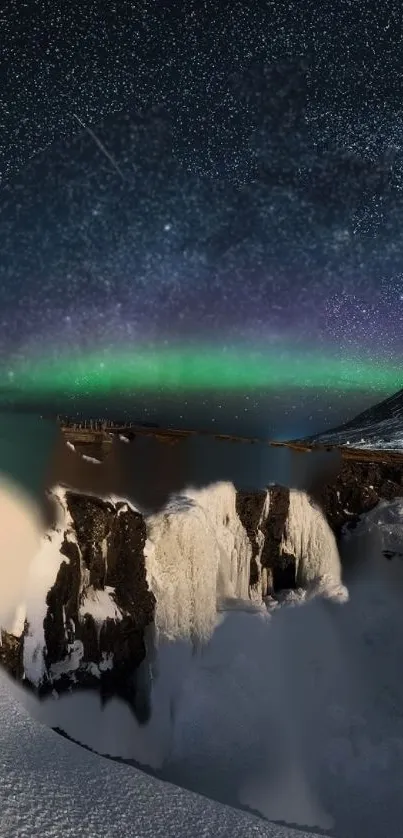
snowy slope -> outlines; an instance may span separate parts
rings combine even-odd
[[[147,776],[133,768],[107,761],[67,741],[30,718],[16,697],[16,689],[1,674],[0,683],[0,838],[77,838],[134,838],[189,838],[212,835],[233,838],[305,838],[312,835],[268,824]]]
[[[271,717],[277,717],[281,703],[273,686],[273,672],[278,665],[277,651],[269,653],[267,627],[271,619],[265,603],[263,587],[250,588],[251,541],[237,512],[237,494],[233,484],[221,483],[204,490],[192,490],[173,500],[167,509],[148,520],[144,559],[148,582],[156,600],[155,623],[146,642],[149,655],[138,672],[146,681],[152,670],[152,714],[148,725],[139,725],[131,710],[115,698],[102,710],[98,695],[89,692],[53,696],[41,704],[25,693],[24,700],[33,715],[101,753],[133,759],[146,768],[158,771],[160,776],[231,805],[251,807],[269,820],[273,811],[276,819],[313,828],[330,823],[305,775],[304,760],[295,748],[296,735],[287,741],[287,794],[280,800],[254,796],[260,780],[260,763],[271,759],[273,733]],[[342,593],[340,561],[334,537],[321,512],[310,504],[303,492],[292,492],[282,548],[295,554],[301,591],[296,594],[298,600],[325,590],[332,596]],[[24,641],[24,667],[34,681],[43,674],[43,623],[46,595],[59,566],[62,534],[75,546],[78,536],[61,492],[57,493],[63,514],[55,531],[45,536],[43,547],[31,565],[30,596],[25,604],[25,615],[30,627]],[[82,611],[93,616],[98,627],[107,618],[119,623],[120,615],[110,590],[95,591],[82,564],[80,584]],[[68,656],[52,667],[54,694],[61,674],[74,676],[84,649],[72,642]],[[256,534],[258,566],[263,559],[271,495],[269,490],[258,498],[261,511]],[[275,600],[267,603],[275,611]],[[259,775],[250,789],[249,781]],[[110,659],[99,666],[111,665]]]
[[[239,561],[243,549],[229,485],[216,487],[217,495],[207,493],[193,505],[184,502],[153,522],[148,553],[161,608],[157,620],[159,642],[155,673],[151,724],[141,727],[121,702],[115,701],[102,710],[95,694],[77,694],[35,705],[32,696],[23,695],[33,715],[65,729],[70,736],[104,753],[136,758],[182,788],[166,785],[135,770],[102,760],[57,737],[31,721],[10,696],[9,688],[0,681],[0,748],[1,838],[30,835],[134,835],[147,836],[192,834],[297,836],[302,833],[278,829],[184,792],[185,786],[226,803],[251,807],[265,818],[329,828],[336,838],[400,838],[403,819],[403,691],[400,662],[403,656],[403,501],[383,502],[365,516],[344,543],[350,601],[309,598],[303,588],[284,600],[295,607],[245,600]],[[292,497],[283,546],[298,551],[307,588],[330,576],[337,579],[340,571],[334,544],[317,512],[298,492]],[[223,562],[232,607],[217,613],[210,641],[196,652],[193,633],[211,631],[211,603],[217,595],[202,570],[208,560],[208,571]],[[210,539],[214,520],[219,531],[227,515],[234,515],[229,534],[224,527],[219,539],[208,542],[214,554],[218,542],[225,551],[212,558],[192,547],[191,538],[201,539],[197,521],[209,515]],[[205,584],[202,612],[195,611],[194,598]],[[181,579],[189,549],[188,577],[183,592]],[[182,591],[185,607],[183,613],[176,592]],[[171,567],[173,587],[165,585]]]
[[[336,838],[400,838],[403,819],[403,686],[400,662],[403,657],[403,501],[381,502],[347,535],[344,546],[350,601],[334,603],[322,598],[308,600],[303,589],[284,599],[295,608],[267,602],[268,611],[253,603],[237,599],[237,607],[222,613],[209,644],[195,654],[184,639],[160,641],[152,723],[141,728],[118,701],[101,711],[94,696],[86,697],[78,694],[40,705],[41,719],[65,729],[71,736],[104,753],[142,758],[169,780],[225,802],[253,808],[265,818],[329,828]],[[332,566],[331,543],[309,538],[309,526],[303,531],[302,503],[297,499],[285,536],[292,544],[300,536],[301,550],[320,549]],[[167,592],[167,606],[162,615],[172,607],[172,592]],[[212,832],[211,824],[206,822],[206,835]]]
[[[334,445],[350,445],[356,448],[397,451],[403,451],[403,389],[399,392],[370,408],[347,423],[323,434],[308,438],[310,442]]]

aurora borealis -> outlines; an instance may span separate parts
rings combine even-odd
[[[382,393],[397,389],[401,381],[401,367],[385,363],[376,365],[367,362],[339,360],[333,358],[305,353],[254,351],[224,350],[204,346],[197,348],[156,351],[152,350],[79,354],[57,359],[23,363],[4,373],[0,383],[3,387],[10,388],[14,385],[25,394],[46,394],[59,393],[70,395],[146,391],[154,392],[161,390],[190,393],[194,391],[245,391],[259,389],[295,388],[300,387],[316,390],[374,390]]]
[[[298,412],[303,398],[307,422],[333,423],[332,394],[345,394],[346,415],[402,387],[403,321],[403,165],[401,85],[403,57],[397,24],[400,6],[392,0],[381,5],[318,3],[231,3],[213,4],[196,2],[122,3],[107,11],[98,3],[60,5],[58,0],[11,5],[3,26],[10,84],[2,90],[4,140],[0,156],[0,384],[8,393],[97,397],[110,409],[110,394],[167,393],[210,393],[215,400],[239,397],[234,416],[251,408],[241,400],[249,394],[264,425],[268,402],[260,394],[280,392],[283,412]]]

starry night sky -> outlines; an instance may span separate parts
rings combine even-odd
[[[346,2],[185,2],[37,2],[8,1],[0,12],[3,52],[0,82],[0,351],[6,361],[46,353],[57,357],[72,348],[84,353],[96,347],[188,345],[188,341],[242,347],[256,346],[334,357],[400,365],[403,347],[403,54],[401,2]],[[312,397],[303,415],[322,426],[334,420],[334,393]],[[340,418],[378,399],[367,383],[339,409]]]

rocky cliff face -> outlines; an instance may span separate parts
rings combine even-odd
[[[359,516],[375,507],[380,500],[390,500],[403,495],[403,465],[365,461],[342,460],[341,470],[336,480],[330,484],[321,487],[315,498],[322,509],[336,537],[339,539],[344,526],[354,526]]]
[[[221,484],[177,498],[164,512],[145,520],[141,514],[124,501],[85,497],[58,489],[54,494],[59,510],[58,526],[44,536],[43,550],[33,564],[32,593],[11,634],[2,633],[0,659],[12,675],[41,696],[81,688],[97,690],[103,702],[116,695],[128,702],[140,723],[149,718],[152,674],[153,645],[162,636],[172,640],[183,638],[193,643],[208,639],[215,627],[220,601],[252,599],[259,602],[286,589],[315,586],[323,580],[336,590],[341,590],[340,565],[336,540],[345,524],[352,525],[360,514],[373,508],[380,498],[390,499],[403,494],[403,471],[396,466],[346,461],[336,482],[322,488],[315,499],[280,486],[253,493],[237,492],[231,484]]]
[[[153,622],[154,598],[147,585],[144,561],[144,547],[146,539],[146,524],[142,516],[123,502],[112,503],[67,492],[65,496],[66,510],[72,521],[76,539],[69,538],[65,535],[60,551],[63,558],[55,581],[46,598],[47,611],[44,621],[45,658],[46,676],[39,685],[42,692],[53,688],[69,688],[72,680],[82,686],[99,687],[103,700],[115,694],[127,699],[142,720],[148,717],[147,701],[134,675],[146,655],[144,636],[146,626]]]
[[[99,690],[102,701],[116,694],[129,702],[139,720],[145,721],[149,713],[147,691],[138,675],[145,657],[145,629],[153,622],[154,598],[147,584],[144,560],[144,547],[146,539],[146,522],[140,514],[123,502],[111,502],[58,490],[55,495],[58,506],[59,520],[57,527],[44,536],[44,550],[34,563],[32,583],[32,601],[28,601],[23,616],[23,630],[18,637],[18,620],[13,634],[2,633],[0,658],[11,674],[42,696],[80,687]]]

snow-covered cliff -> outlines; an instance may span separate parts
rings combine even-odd
[[[235,611],[229,609],[229,600],[221,604],[228,609],[202,654],[192,655],[190,642],[162,640],[164,625],[160,621],[160,668],[151,723],[140,727],[127,707],[115,700],[101,711],[96,695],[86,692],[38,703],[26,693],[22,696],[32,715],[102,754],[135,761],[169,782],[160,787],[142,773],[135,773],[135,783],[154,795],[167,789],[182,799],[184,792],[174,791],[173,782],[234,806],[250,806],[264,817],[328,829],[336,836],[353,838],[362,831],[371,838],[401,835],[402,816],[401,800],[403,731],[401,710],[403,698],[399,664],[402,651],[402,502],[394,499],[365,514],[343,543],[350,600],[341,607],[317,597],[300,608],[283,608],[271,600],[268,610],[234,597]],[[38,790],[28,779],[44,770],[44,784],[55,776],[66,798],[79,794],[82,783],[81,761],[85,760],[87,776],[92,762],[99,787],[99,771],[131,781],[127,770],[81,750],[66,776],[66,754],[76,747],[53,735],[24,716],[16,731],[14,723],[21,714],[8,700],[2,701],[3,718],[2,745],[6,762],[8,739],[10,759],[3,779],[8,790],[15,785],[30,789],[29,806],[38,799]],[[278,557],[283,545],[297,549],[301,524],[292,524],[293,515],[285,514],[286,493],[274,486],[268,495],[235,496],[247,532],[260,517],[263,501],[268,505],[268,513],[261,523],[265,544]],[[321,543],[325,552],[330,545],[315,536],[311,504],[296,496],[295,521],[307,520],[307,528],[301,542],[301,553]],[[6,813],[15,832],[14,815],[25,811],[24,794],[5,794]],[[28,758],[15,770],[15,755],[28,750]],[[175,706],[171,718],[169,688],[174,686]],[[185,666],[177,667],[184,655],[168,655],[177,650],[186,652]],[[38,744],[38,735],[45,736],[47,756]],[[251,537],[252,555],[258,548],[260,539]],[[293,593],[298,602],[307,599],[302,590]],[[155,828],[147,813],[145,831]],[[56,773],[63,762],[66,782]],[[91,825],[98,810],[98,798],[91,816]],[[53,823],[51,807],[44,816]],[[40,757],[33,769],[32,754]],[[82,806],[88,811],[88,792]],[[204,796],[203,808],[211,806]],[[278,522],[286,517],[286,528]],[[34,741],[31,755],[28,740]],[[256,571],[251,560],[251,576]]]
[[[146,519],[127,502],[117,499],[103,500],[56,489],[53,494],[58,508],[58,524],[46,533],[30,568],[26,601],[19,607],[12,630],[3,636],[1,656],[10,671],[42,695],[83,687],[98,689],[104,701],[116,694],[128,702],[140,720],[148,719],[151,671],[147,664],[147,651],[151,660],[160,639],[189,641],[194,646],[209,641],[223,610],[250,602],[262,604],[265,598],[285,588],[341,585],[340,563],[334,537],[322,513],[301,493],[274,487],[245,496],[238,493],[231,483],[221,483],[174,498],[163,512]]]

